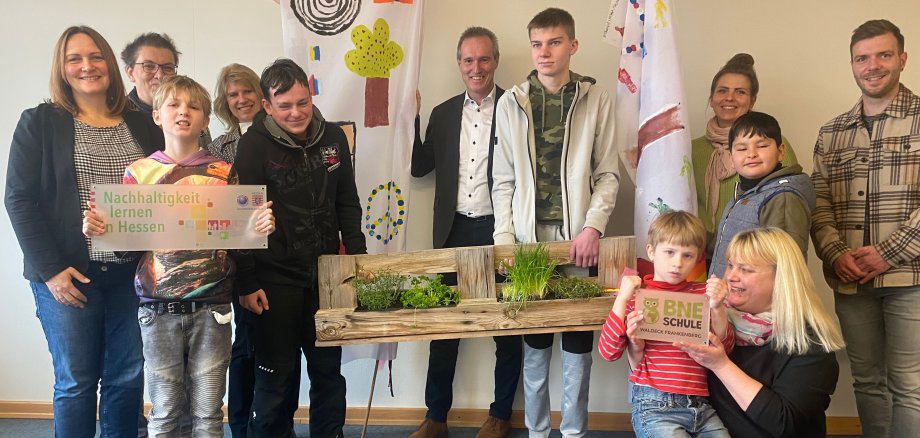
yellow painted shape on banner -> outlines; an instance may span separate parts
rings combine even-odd
[[[656,19],[655,28],[663,27],[667,27],[668,25],[664,15],[668,8],[663,0],[656,0],[655,5]]]
[[[345,56],[345,63],[347,68],[360,76],[370,78],[390,78],[390,70],[401,64],[403,57],[403,49],[397,44],[389,40],[390,33],[388,24],[383,18],[379,18],[375,21],[373,32],[362,24],[352,29],[351,38],[356,48],[347,52]]]

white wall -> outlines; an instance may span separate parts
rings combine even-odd
[[[849,109],[859,97],[848,66],[848,39],[853,28],[870,18],[891,18],[907,36],[907,52],[920,45],[920,3],[891,0],[863,1],[709,1],[679,1],[671,7],[679,40],[693,136],[701,135],[710,114],[706,102],[711,77],[734,52],[745,51],[754,55],[762,89],[755,108],[776,115],[807,172],[812,168],[811,150],[818,126],[835,115]],[[0,71],[5,104],[0,109],[0,154],[5,164],[12,133],[21,111],[48,96],[47,85],[52,46],[65,26],[81,23],[96,27],[118,51],[136,34],[147,31],[169,32],[181,49],[180,73],[194,77],[212,90],[219,67],[231,62],[245,63],[257,71],[282,53],[278,7],[273,0],[164,0],[156,3],[96,0],[65,2],[39,0],[6,6],[0,22],[6,64]],[[496,81],[505,87],[522,80],[531,69],[525,26],[534,13],[552,4],[568,9],[575,16],[581,47],[573,62],[574,71],[595,77],[607,90],[614,90],[616,53],[599,39],[609,0],[439,0],[426,2],[421,80],[423,127],[433,106],[462,90],[455,63],[456,38],[469,24],[489,27],[499,36],[502,54]],[[21,255],[5,214],[0,216],[0,238],[5,250],[0,255],[0,284],[6,285],[0,321],[0,400],[51,400],[53,377],[49,357],[28,286],[21,276]],[[488,338],[461,342],[461,358],[456,378],[455,407],[486,408],[491,400],[493,343]],[[394,371],[395,399],[385,395],[385,376],[380,376],[375,406],[423,407],[424,373],[427,362],[427,343],[401,344]],[[626,368],[623,363],[608,364],[597,358],[594,367],[590,411],[629,412],[625,386]],[[429,249],[433,176],[414,180],[408,232],[409,249]],[[343,368],[349,383],[348,401],[353,407],[366,404],[372,362],[359,361]],[[855,416],[848,365],[841,354],[841,378],[829,415]],[[632,185],[623,184],[610,232],[631,234]],[[910,62],[901,80],[920,92],[920,75]],[[558,364],[554,364],[552,394],[559,394]],[[812,254],[810,268],[820,280],[820,267]],[[818,280],[828,305],[833,306],[830,291]],[[223,129],[215,119],[211,126],[217,135]],[[307,404],[306,383],[300,403]],[[4,181],[6,165],[0,166]],[[557,396],[552,408],[559,409]]]

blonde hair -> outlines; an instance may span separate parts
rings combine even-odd
[[[87,26],[70,26],[62,33],[55,45],[49,83],[50,103],[69,112],[72,116],[78,116],[80,110],[74,98],[72,88],[67,80],[65,71],[66,45],[70,38],[78,34],[85,34],[91,39],[100,51],[106,64],[109,84],[106,93],[106,103],[111,115],[121,115],[126,109],[128,101],[124,91],[125,87],[119,70],[116,57],[111,47],[103,37],[95,30]]]
[[[263,98],[258,75],[251,69],[244,65],[233,63],[222,68],[219,74],[215,88],[214,107],[214,112],[219,119],[223,122],[228,129],[238,129],[239,119],[231,113],[227,100],[227,88],[233,83],[238,83],[252,89],[258,96],[257,106],[261,106],[261,101]]]
[[[774,350],[788,354],[806,354],[813,344],[819,345],[826,353],[842,349],[845,345],[838,325],[828,312],[820,299],[800,249],[793,239],[783,230],[771,227],[746,230],[736,234],[729,244],[726,257],[733,262],[756,265],[762,264],[770,265],[774,271],[774,284],[772,296],[772,312],[774,316]]]
[[[707,236],[705,226],[697,216],[685,211],[670,210],[660,214],[649,226],[647,243],[653,247],[661,243],[670,243],[682,246],[694,246],[702,253],[705,248]]]
[[[204,113],[205,117],[209,117],[211,113],[211,105],[209,93],[205,88],[192,79],[187,76],[179,75],[163,81],[153,97],[153,110],[159,110],[166,100],[177,95],[181,92],[187,93],[190,102],[199,105]]]

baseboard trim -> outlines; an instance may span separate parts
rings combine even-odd
[[[369,425],[413,426],[420,423],[425,416],[426,410],[422,408],[401,408],[377,407],[370,410]],[[0,418],[39,419],[53,419],[52,404],[48,402],[12,401],[0,401]],[[589,414],[589,429],[605,431],[631,431],[630,413],[609,413],[595,412]],[[488,409],[463,409],[457,408],[450,411],[448,421],[450,425],[462,427],[479,427],[488,416]],[[857,417],[827,417],[827,435],[845,435],[858,436],[863,434]],[[362,407],[348,407],[346,413],[346,423],[359,425],[364,423],[366,409]],[[308,407],[302,406],[296,411],[294,420],[298,423],[309,423]],[[511,420],[514,428],[523,428],[523,411],[514,411]],[[560,420],[560,413],[555,411],[550,415],[553,427],[558,428]],[[146,410],[151,407],[148,403]]]

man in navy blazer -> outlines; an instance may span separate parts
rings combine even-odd
[[[492,245],[494,223],[491,201],[491,158],[494,145],[494,105],[504,91],[494,85],[494,72],[499,62],[499,47],[494,33],[482,27],[470,27],[460,37],[457,48],[457,63],[467,91],[442,103],[433,109],[429,119],[425,141],[421,141],[417,118],[415,141],[412,152],[411,175],[421,177],[436,169],[436,178],[433,225],[433,248]],[[459,339],[431,341],[425,393],[425,400],[428,410],[424,421],[410,438],[433,438],[447,435],[447,415],[452,403],[452,387],[458,353]],[[490,405],[489,416],[476,437],[507,437],[511,429],[509,420],[522,364],[522,342],[520,336],[496,336],[495,393],[494,402]],[[445,278],[448,284],[456,283],[455,274]]]

